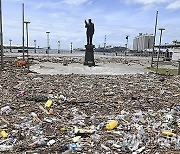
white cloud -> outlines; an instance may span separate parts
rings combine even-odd
[[[85,3],[89,2],[91,0],[64,0],[64,3],[69,5],[78,6]]]
[[[159,3],[163,3],[173,1],[171,0],[125,0],[129,3],[138,3],[146,5],[147,4]]]
[[[180,0],[177,0],[173,2],[167,6],[167,9],[180,9]]]

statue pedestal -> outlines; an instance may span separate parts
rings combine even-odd
[[[95,46],[93,45],[85,45],[86,50],[85,53],[85,60],[84,65],[93,66],[95,66],[94,57],[94,50]]]

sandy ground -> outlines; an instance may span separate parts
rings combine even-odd
[[[150,64],[151,57],[139,57],[125,56],[127,57],[122,56],[106,55],[95,54],[95,59],[97,59],[95,67],[92,67],[84,66],[82,61],[84,60],[84,52],[73,52],[75,53],[52,54],[46,55],[48,54],[30,54],[30,58],[38,58],[42,59],[43,58],[47,60],[45,62],[43,61],[34,65],[31,65],[30,70],[43,74],[54,74],[52,75],[59,74],[73,74],[71,73],[78,74],[84,74],[88,75],[92,74],[107,75],[114,75],[131,74],[135,74],[137,73],[142,74],[148,72],[147,68]],[[66,66],[61,65],[64,61],[64,57],[66,60],[68,56],[69,59],[76,58],[77,60],[75,63],[71,62]],[[22,53],[15,53],[11,54],[9,53],[5,53],[7,58],[8,57],[22,57]],[[63,60],[59,63],[60,62],[53,62],[53,64],[51,60],[55,58],[59,58]],[[125,64],[125,61],[128,61],[128,64]]]

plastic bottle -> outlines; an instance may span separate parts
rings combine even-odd
[[[70,144],[69,148],[71,151],[75,151],[77,148],[77,144],[73,143],[71,144]]]
[[[31,116],[36,118],[37,117],[38,117],[36,113],[35,112],[31,112]]]
[[[176,142],[175,147],[176,150],[180,150],[180,137],[178,137]]]
[[[0,150],[1,152],[6,151],[13,150],[13,145],[0,145]]]
[[[105,122],[101,122],[97,127],[97,128],[95,129],[100,130],[105,126]]]
[[[52,139],[53,140],[51,140],[46,144],[49,146],[53,145],[56,141]]]
[[[171,136],[175,136],[177,135],[169,131],[163,131],[162,134],[164,135]]]
[[[111,130],[117,127],[118,123],[118,121],[114,120],[110,121],[106,126],[106,129],[109,130]]]
[[[1,135],[3,138],[7,138],[8,135],[7,134],[4,130],[2,132],[1,130]]]
[[[52,100],[49,100],[45,103],[45,107],[49,107],[53,104]]]
[[[9,107],[11,106],[6,106],[1,108],[1,112],[4,113],[8,114],[13,110]]]

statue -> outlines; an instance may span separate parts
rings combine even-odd
[[[95,31],[94,28],[94,23],[92,23],[91,19],[87,20],[90,22],[87,23],[86,19],[85,22],[85,28],[87,28],[86,34],[87,36],[87,45],[90,45],[88,44],[92,45],[92,41],[94,32]]]

